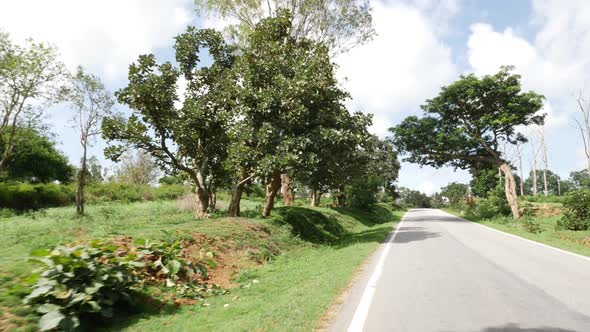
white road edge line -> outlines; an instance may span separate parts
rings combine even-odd
[[[382,273],[385,260],[390,250],[392,242],[393,242],[408,212],[405,213],[390,238],[384,245],[385,246],[373,273],[372,274],[364,290],[360,301],[356,309],[353,317],[347,331],[350,332],[361,332],[364,326],[376,288],[377,284]]]
[[[544,247],[552,249],[562,253],[568,254],[582,259],[590,261],[590,257],[585,256],[565,250],[528,239],[512,234],[478,223],[462,218],[452,214],[445,211],[439,210],[449,215],[466,221],[472,224],[483,227],[488,229],[505,235],[511,237],[515,238],[531,243]]]

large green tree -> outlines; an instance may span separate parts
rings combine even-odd
[[[122,143],[110,147],[104,152],[116,161],[127,145],[146,151],[165,169],[183,173],[194,183],[198,204],[197,217],[204,217],[209,210],[210,182],[224,168],[227,155],[228,133],[236,108],[235,99],[231,93],[235,90],[236,81],[230,72],[235,60],[232,49],[218,32],[209,29],[199,30],[189,26],[188,31],[176,37],[175,50],[178,69],[168,62],[157,64],[154,55],[143,55],[129,67],[129,85],[116,93],[120,102],[129,106],[133,113],[128,117],[119,116],[107,118],[103,122],[103,134],[106,139]],[[181,107],[177,108],[174,103],[179,101],[177,90],[180,74],[187,80],[187,87],[185,97]],[[212,62],[208,66],[201,62],[200,52],[208,50]]]
[[[10,179],[15,179],[23,181],[38,182],[45,182],[58,181],[65,183],[70,181],[74,173],[74,169],[70,164],[67,157],[60,151],[56,148],[56,144],[51,137],[48,137],[39,133],[34,129],[22,128],[17,128],[13,139],[14,147],[7,161],[6,167],[3,172]],[[0,136],[0,153],[4,152],[5,144],[3,144],[6,136]]]
[[[256,28],[256,24],[265,18],[271,18],[280,16],[282,11],[287,10],[293,14],[293,23],[289,31],[290,36],[299,39],[310,39],[324,44],[335,54],[345,52],[355,46],[370,40],[375,34],[372,24],[371,9],[368,0],[250,0],[246,1],[240,0],[195,0],[198,12],[202,14],[209,14],[218,15],[222,18],[235,20],[239,23],[231,30],[240,38],[244,38]]]
[[[510,165],[502,153],[502,145],[507,144],[515,144],[526,141],[525,137],[516,131],[519,126],[540,125],[544,123],[544,116],[537,113],[542,107],[544,97],[534,92],[525,92],[521,91],[520,76],[512,73],[512,67],[504,67],[497,74],[480,77],[473,74],[461,76],[459,80],[443,88],[437,97],[427,100],[423,106],[424,117],[410,116],[396,127],[391,129],[396,146],[407,155],[408,161],[435,167],[450,166],[463,169],[476,168],[491,164],[501,169],[505,179],[505,193],[515,219],[520,217],[514,176]]]
[[[33,105],[43,103],[47,105],[59,100],[64,82],[67,73],[64,66],[58,59],[57,49],[49,45],[28,40],[24,45],[18,45],[12,42],[7,34],[0,32],[0,134],[3,138],[3,151],[0,157],[0,171],[6,168],[15,145],[15,135],[24,114],[33,110]]]
[[[468,193],[469,188],[466,184],[455,182],[453,182],[441,188],[440,194],[448,199],[448,203],[451,205],[456,205],[464,201]]]
[[[334,66],[331,61],[326,47],[311,40],[294,38],[290,33],[292,26],[292,15],[286,11],[281,11],[276,17],[262,19],[247,38],[242,54],[237,62],[236,69],[240,84],[238,86],[240,122],[232,131],[231,166],[237,179],[230,207],[230,214],[234,216],[244,185],[254,176],[261,178],[266,187],[266,199],[262,216],[268,216],[273,208],[275,199],[281,187],[281,174],[293,174],[305,167],[319,130],[337,127],[334,122],[339,121],[344,114],[342,103],[347,94],[339,88],[335,77]]]

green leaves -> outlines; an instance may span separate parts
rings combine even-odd
[[[39,327],[41,331],[48,331],[56,328],[60,326],[60,324],[64,319],[65,321],[66,316],[61,313],[60,311],[54,310],[55,311],[50,311],[44,314],[40,319],[39,323]]]
[[[30,260],[36,262],[42,266],[31,292],[24,301],[36,307],[37,312],[43,314],[39,322],[41,331],[50,330],[59,327],[64,330],[69,331],[78,327],[80,314],[95,313],[105,316],[112,314],[112,306],[120,302],[129,301],[131,289],[138,283],[137,274],[132,273],[133,267],[125,256],[121,256],[116,253],[117,248],[111,244],[94,241],[90,245],[62,246],[57,246],[51,250],[47,249],[40,249],[32,252]]]

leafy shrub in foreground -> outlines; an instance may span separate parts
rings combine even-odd
[[[578,190],[573,191],[567,194],[563,202],[564,212],[563,218],[557,222],[558,229],[559,228],[576,231],[590,229],[590,189],[583,188]]]
[[[98,315],[104,317],[112,317],[114,306],[122,303],[133,304],[132,287],[138,283],[138,279],[133,269],[143,264],[135,261],[130,255],[121,256],[117,254],[115,246],[95,241],[91,245],[63,246],[57,246],[53,250],[43,249],[32,252],[30,260],[43,265],[38,275],[34,275],[37,279],[30,295],[25,298],[25,302],[35,306],[38,313],[42,314],[39,322],[41,331],[47,331],[58,327],[66,331],[75,329],[79,326],[81,316],[88,315]]]

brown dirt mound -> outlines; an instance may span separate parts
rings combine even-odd
[[[563,213],[563,208],[558,206],[552,206],[545,204],[541,204],[543,205],[538,205],[533,207],[534,215],[540,217],[550,217],[559,215]]]

